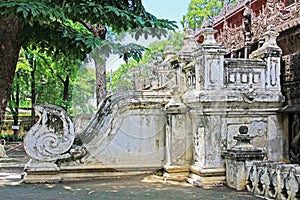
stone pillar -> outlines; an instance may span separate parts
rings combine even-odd
[[[224,75],[224,56],[227,52],[227,49],[223,45],[219,44],[215,41],[214,35],[217,31],[213,29],[211,25],[207,25],[201,33],[204,37],[203,43],[201,44],[200,48],[197,49],[193,55],[195,58],[196,81],[197,79],[196,86],[196,90],[212,90],[219,89],[224,87],[224,79],[223,81]]]
[[[253,147],[250,141],[254,138],[248,135],[248,126],[240,126],[239,131],[239,135],[233,138],[238,141],[235,146],[228,150],[223,152],[222,154],[225,158],[226,162],[226,182],[228,186],[236,189],[237,190],[242,190],[246,188],[247,172],[247,162],[255,160],[261,160],[265,157],[266,153],[259,149]]]
[[[209,187],[213,186],[222,185],[225,183],[225,167],[221,156],[222,144],[222,130],[224,130],[224,119],[217,113],[208,113],[200,112],[198,113],[192,113],[193,122],[194,144],[193,164],[191,166],[191,172],[187,180],[187,181],[195,186],[202,187]]]
[[[262,59],[266,62],[267,66],[266,75],[266,89],[269,90],[276,91],[280,92],[281,89],[280,84],[280,58],[282,54],[282,51],[276,42],[276,38],[279,34],[276,31],[276,27],[273,25],[271,25],[267,27],[267,32],[264,34],[265,42],[262,46],[251,54],[250,53],[250,58],[255,58]]]
[[[197,88],[186,92],[183,96],[183,102],[191,107],[192,124],[194,141],[194,153],[193,162],[191,168],[191,172],[187,180],[190,183],[197,186],[208,187],[225,183],[225,169],[221,154],[221,133],[224,127],[222,127],[224,123],[222,109],[226,104],[226,100],[225,96],[226,92],[224,85],[224,56],[227,52],[227,49],[222,45],[217,43],[214,37],[215,31],[210,24],[207,24],[201,33],[204,38],[203,42],[193,54],[195,61],[196,87]]]
[[[192,160],[192,156],[193,146],[191,128],[189,116],[187,107],[182,103],[175,97],[167,104],[165,109],[167,114],[166,133],[166,159],[166,163],[164,166],[164,178],[169,179],[180,181],[184,181],[188,175],[190,170],[189,166]]]

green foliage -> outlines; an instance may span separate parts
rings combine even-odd
[[[186,23],[187,21],[189,24],[190,28],[195,29],[197,25],[199,27],[200,27],[204,19],[205,18],[209,18],[217,15],[221,10],[223,6],[223,1],[219,0],[191,0],[190,4],[189,5],[187,14],[183,16],[182,24]]]
[[[26,52],[24,49],[21,49],[20,56],[18,61],[16,70],[13,82],[11,96],[8,105],[10,109],[10,114],[17,115],[18,107],[22,108],[26,108],[31,107],[30,94],[30,74],[32,70],[32,69],[29,62],[28,61],[25,56]],[[19,94],[19,105],[17,105],[16,99],[15,99]],[[16,88],[19,87],[18,89]]]
[[[104,41],[88,30],[81,23],[86,22],[92,24],[101,24],[110,27],[110,30],[117,33],[128,31],[134,33],[137,38],[145,34],[145,38],[150,34],[158,37],[166,33],[164,29],[172,29],[176,28],[175,21],[170,21],[162,19],[158,19],[146,11],[139,0],[111,0],[89,1],[85,0],[71,1],[41,0],[39,1],[25,0],[7,0],[0,3],[0,15],[15,16],[24,20],[25,26],[22,35],[23,47],[33,44],[43,49],[47,48],[52,51],[61,52],[65,55],[73,55],[77,58],[82,60],[89,52],[96,48],[113,50],[120,48],[117,53],[127,54],[126,57],[131,56],[137,58],[137,54],[133,48],[133,53],[122,51],[121,45],[114,45],[109,41]]]
[[[34,89],[36,94],[36,98],[34,103],[39,104],[52,104],[67,108],[71,107],[72,98],[70,94],[68,95],[70,98],[64,99],[64,95],[65,81],[70,78],[70,84],[68,89],[68,93],[72,91],[75,79],[78,72],[79,67],[82,63],[78,60],[66,57],[62,54],[54,56],[49,55],[49,52],[41,52],[37,50],[33,50],[29,48],[25,49],[27,50],[22,49],[17,66],[16,74],[17,74],[14,78],[12,94],[16,93],[16,85],[20,86],[20,107],[24,107],[27,108],[32,106],[32,88]],[[12,108],[16,107],[16,103],[13,98],[9,103]],[[33,88],[32,84],[32,78],[31,73],[34,72],[34,77],[35,87]]]
[[[81,114],[89,114],[94,112],[95,110],[95,105],[91,102],[93,99],[95,95],[95,88],[96,82],[95,73],[95,69],[92,68],[87,66],[82,65],[79,69],[79,72],[74,82],[74,88],[72,94],[72,107],[70,108],[70,112],[72,115]]]
[[[184,33],[176,32],[174,33],[169,33],[168,38],[167,40],[159,41],[151,43],[148,47],[145,53],[144,58],[144,63],[151,61],[153,58],[154,57],[159,56],[163,56],[163,54],[165,50],[168,45],[171,45],[175,51],[180,51],[183,46],[183,41]]]
[[[55,57],[50,55],[47,53],[40,53],[38,52],[36,60],[37,60],[36,79],[36,86],[37,96],[36,103],[39,104],[45,104],[45,103],[57,105],[66,109],[70,108],[72,103],[71,92],[72,92],[75,79],[78,73],[79,66],[81,65],[81,62],[71,57],[66,57],[62,54],[56,55]],[[67,94],[64,93],[67,92]]]
[[[133,90],[133,76],[129,73],[131,68],[135,65],[133,64],[137,62],[132,60],[131,60],[126,64],[122,64],[114,73],[113,71],[112,82],[112,91],[116,92],[119,91],[124,91]]]
[[[183,41],[184,33],[174,32],[176,33],[169,33],[168,39],[151,43],[146,50],[142,58],[138,60],[131,59],[125,64],[121,65],[121,67],[113,73],[112,80],[112,90],[113,92],[130,90],[134,90],[137,83],[141,82],[140,83],[150,79],[153,74],[152,63],[151,65],[152,60],[159,56],[164,57],[164,52],[169,44],[172,46],[174,50],[179,51],[183,46]]]
[[[99,37],[100,32],[96,32],[86,27],[86,22],[93,26],[98,25],[102,25],[112,32],[117,33],[123,33],[128,30],[137,38],[144,36],[146,39],[149,35],[160,37],[167,34],[166,29],[174,30],[176,27],[175,22],[157,18],[146,11],[142,5],[140,0],[99,0],[95,1],[83,0],[70,1],[48,0],[6,0],[1,2],[0,7],[0,16],[16,17],[20,19],[25,23],[20,36],[15,40],[22,40],[22,47],[27,50],[21,53],[18,65],[17,76],[14,81],[12,94],[16,94],[16,85],[20,86],[20,106],[28,107],[32,105],[28,99],[32,98],[31,94],[32,86],[31,72],[34,72],[35,79],[36,103],[51,103],[66,108],[72,107],[71,98],[68,97],[74,87],[78,92],[73,93],[76,97],[83,96],[82,100],[75,99],[77,108],[82,107],[81,112],[88,112],[92,108],[83,106],[83,101],[86,101],[93,94],[90,90],[94,87],[83,87],[93,81],[89,76],[93,76],[89,70],[86,71],[81,69],[80,76],[76,78],[80,64],[79,60],[84,59],[88,53],[100,54],[105,56],[111,53],[116,53],[121,55],[127,61],[131,57],[137,60],[141,59],[144,48],[138,45],[131,44],[125,45],[114,40],[104,40]],[[10,104],[12,108],[17,106],[12,98]],[[64,89],[69,84],[67,96]],[[75,109],[72,106],[73,114]],[[1,38],[3,42],[6,38]],[[12,68],[16,66],[8,66]]]
[[[13,84],[12,95],[18,95],[16,94],[17,90],[16,92],[17,83],[19,86],[19,93],[20,100],[19,104],[20,108],[27,108],[31,107],[30,91],[30,74],[32,70],[31,66],[27,59],[26,59],[25,55],[27,52],[23,49],[21,49],[20,56],[17,65],[16,74],[14,78]],[[11,105],[16,105],[16,101],[14,103],[12,98],[9,103]],[[9,107],[13,107],[15,106],[11,106]]]
[[[92,68],[83,66],[77,59],[68,59],[61,55],[57,55],[55,58],[48,55],[49,52],[41,52],[27,48],[26,50],[22,49],[20,55],[16,72],[17,74],[14,78],[12,93],[16,94],[16,85],[18,84],[20,88],[20,108],[31,108],[31,88],[32,78],[30,74],[33,70],[32,61],[34,59],[36,67],[35,72],[35,87],[37,99],[35,103],[40,104],[52,104],[67,108],[69,108],[70,114],[83,114],[92,113],[94,109],[93,105],[87,103],[93,98],[95,90],[95,70]],[[66,80],[67,75],[70,79],[69,97],[67,101],[63,99],[64,88],[63,81]],[[16,102],[11,98],[9,102],[10,110],[12,111],[17,107]]]

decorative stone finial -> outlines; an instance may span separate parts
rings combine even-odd
[[[247,134],[248,132],[248,127],[246,126],[240,126],[239,131],[240,134]]]
[[[190,28],[188,20],[186,20],[185,25],[185,35],[188,36],[193,35],[193,30]]]
[[[213,22],[212,18],[204,18],[203,23],[205,28],[212,28],[213,26]]]
[[[217,44],[216,40],[215,39],[214,34],[218,31],[213,29],[213,24],[212,19],[206,20],[205,18],[204,20],[204,30],[201,31],[202,36],[203,34],[204,39],[202,44],[208,44],[212,45],[213,44]]]
[[[45,105],[35,105],[35,111],[39,114],[40,118],[38,122],[29,130],[25,137],[24,144],[25,150],[29,157],[36,161],[41,161],[54,162],[67,156],[69,156],[68,151],[71,147],[73,143],[75,138],[75,134],[74,125],[70,117],[66,111],[59,107],[54,105],[47,104]]]
[[[235,148],[244,149],[250,148],[249,149],[253,148],[253,145],[249,142],[255,137],[251,136],[250,136],[246,133],[248,133],[248,127],[246,126],[240,126],[239,129],[239,133],[241,133],[237,136],[232,137],[236,140],[237,140],[237,144],[233,147]]]
[[[265,40],[264,44],[250,55],[250,58],[254,58],[269,57],[269,56],[273,57],[277,57],[281,56],[282,52],[282,51],[278,45],[277,44],[276,39],[279,34],[277,33],[276,28],[274,25],[269,25],[267,28],[267,30],[264,35],[263,34]]]
[[[274,47],[278,47],[276,41],[277,36],[279,35],[276,30],[276,27],[273,25],[269,25],[267,28],[267,32],[264,34],[265,42],[266,43],[270,44],[268,45],[273,45]]]

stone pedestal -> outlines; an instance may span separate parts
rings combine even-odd
[[[198,166],[197,163],[191,166],[191,172],[188,178],[187,177],[187,182],[188,182],[193,185],[198,187],[209,188],[213,186],[219,186],[224,185],[226,179],[225,174],[225,169],[223,168],[215,168],[209,167],[205,168],[201,166]]]
[[[247,162],[255,160],[261,160],[265,157],[266,153],[259,149],[253,147],[249,142],[254,138],[248,135],[247,136],[248,130],[247,126],[241,126],[239,129],[240,135],[234,137],[235,140],[237,140],[237,144],[232,148],[225,151],[221,154],[225,157],[226,163],[226,182],[228,186],[236,189],[237,190],[242,190],[246,188],[247,172]]]
[[[56,183],[61,181],[61,177],[59,175],[60,168],[54,163],[52,162],[46,162],[40,161],[30,160],[25,167],[24,172],[22,179],[23,182],[28,183]]]

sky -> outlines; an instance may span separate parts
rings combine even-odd
[[[189,4],[191,0],[142,0],[142,4],[143,4],[146,10],[158,18],[165,18],[171,20],[173,20],[179,22],[182,20],[183,15],[187,13],[188,5]]]
[[[169,19],[167,20],[178,21],[177,25],[180,31],[183,28],[179,21],[181,21],[183,16],[187,13],[188,4],[189,4],[191,0],[142,0],[142,4],[143,4],[147,12],[151,13],[152,14],[158,18]],[[113,70],[114,71],[122,64],[125,62],[121,59],[120,60],[118,55],[113,55],[108,58],[108,59],[106,63],[107,71]],[[136,43],[145,46],[149,45],[149,43],[153,42],[158,39],[150,39],[146,41],[142,39]],[[134,42],[129,39],[128,42]]]

